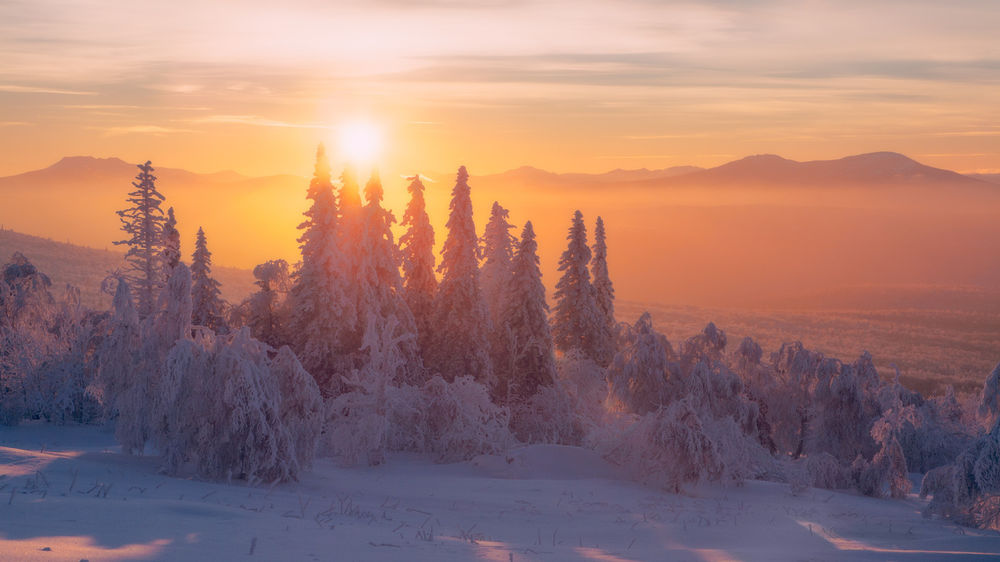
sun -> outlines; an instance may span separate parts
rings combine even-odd
[[[372,164],[381,151],[383,138],[380,129],[372,122],[358,120],[344,123],[338,128],[339,149],[341,154],[350,162],[356,164]]]

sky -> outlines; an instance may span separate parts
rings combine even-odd
[[[1000,4],[995,0],[760,0],[658,1],[386,0],[339,2],[329,0],[118,2],[94,0],[0,0],[0,176],[44,167],[66,155],[114,156],[203,172],[231,169],[247,174],[310,173],[316,143],[326,142],[335,161],[345,150],[338,131],[359,122],[371,124],[383,139],[375,163],[391,171],[451,170],[464,163],[474,175],[529,165],[560,172],[685,165],[714,166],[749,154],[774,153],[798,160],[825,159],[881,150],[899,151],[928,164],[966,172],[1000,172]]]

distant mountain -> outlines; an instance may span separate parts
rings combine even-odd
[[[846,157],[840,159],[799,162],[768,154],[751,156],[713,168],[663,180],[652,179],[643,181],[648,184],[690,186],[820,187],[855,186],[888,186],[907,185],[911,186],[948,185],[982,186],[984,181],[951,171],[927,166],[901,154],[890,152],[877,152]]]
[[[49,181],[59,178],[70,180],[81,177],[114,180],[124,177],[133,177],[136,172],[136,166],[117,158],[101,158],[86,156],[73,156],[64,158],[46,168],[0,179],[0,185],[16,184],[28,181],[44,180]],[[160,181],[185,184],[196,183],[233,183],[249,179],[233,171],[222,171],[214,173],[200,174],[181,169],[169,168],[156,168],[155,174]]]
[[[110,296],[101,292],[101,283],[111,272],[124,268],[123,252],[96,249],[24,234],[5,229],[0,231],[0,266],[9,261],[14,252],[21,252],[43,273],[53,281],[53,293],[57,298],[61,296],[66,284],[70,284],[80,289],[82,302],[91,308],[102,309],[110,305]],[[242,269],[214,266],[213,275],[222,285],[223,298],[238,302],[253,290],[253,278],[250,271]]]
[[[992,183],[1000,184],[1000,173],[995,173],[991,174],[965,174],[969,177],[983,181],[987,182]]]
[[[517,185],[543,185],[549,187],[571,186],[584,187],[590,185],[603,185],[656,180],[684,175],[703,170],[703,168],[691,166],[679,166],[663,169],[616,169],[608,172],[592,174],[582,173],[556,173],[529,166],[525,166],[496,174],[481,176],[475,179],[491,183],[507,181]]]
[[[1000,183],[1000,175],[963,175],[956,172],[924,165],[904,155],[892,152],[876,152],[837,159],[800,162],[769,154],[750,156],[709,169],[685,166],[654,170],[643,169],[627,170],[618,169],[600,174],[556,173],[528,166],[475,178],[487,184],[498,185],[505,182],[511,186],[556,187],[700,187],[845,187],[962,185],[983,187],[985,182]]]

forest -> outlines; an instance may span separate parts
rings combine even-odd
[[[617,321],[604,220],[595,216],[591,241],[584,215],[572,212],[554,294],[546,296],[533,223],[512,224],[509,212],[496,201],[481,235],[473,220],[470,175],[463,165],[456,174],[443,246],[438,256],[420,174],[408,178],[409,202],[394,234],[395,215],[383,205],[383,186],[376,170],[362,187],[356,170],[347,168],[335,179],[322,145],[305,195],[310,205],[299,228],[300,261],[270,260],[255,267],[256,290],[242,302],[225,302],[213,274],[207,234],[199,228],[189,262],[184,261],[175,213],[159,190],[151,162],[141,165],[120,216],[129,267],[109,273],[101,289],[114,297],[109,311],[83,306],[77,287],[58,288],[20,252],[10,257],[0,277],[0,423],[14,426],[26,420],[111,426],[124,453],[154,457],[167,474],[258,485],[297,480],[319,455],[349,466],[390,464],[393,452],[417,453],[444,464],[487,454],[502,455],[518,444],[572,445],[592,450],[641,483],[678,494],[703,481],[735,486],[752,479],[786,483],[793,489],[849,490],[878,498],[905,498],[911,491],[911,473],[923,474],[920,497],[931,497],[927,514],[971,527],[1000,529],[1000,366],[983,376],[982,392],[923,395],[879,373],[869,352],[843,362],[791,341],[768,353],[750,337],[734,343],[713,323],[685,340],[672,342],[656,330],[648,312],[629,322]]]

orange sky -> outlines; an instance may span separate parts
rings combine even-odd
[[[206,172],[229,168],[246,174],[309,173],[317,141],[335,145],[341,123],[364,118],[379,124],[386,140],[379,162],[387,173],[417,170],[447,171],[465,163],[473,173],[489,173],[528,164],[555,171],[590,171],[689,164],[711,166],[753,153],[777,153],[799,161],[881,150],[900,151],[929,164],[961,171],[1000,171],[1000,5],[994,0],[785,1],[520,1],[380,0],[369,2],[176,0],[168,3],[30,0],[0,2],[0,176],[43,167],[68,154],[113,156]]]

